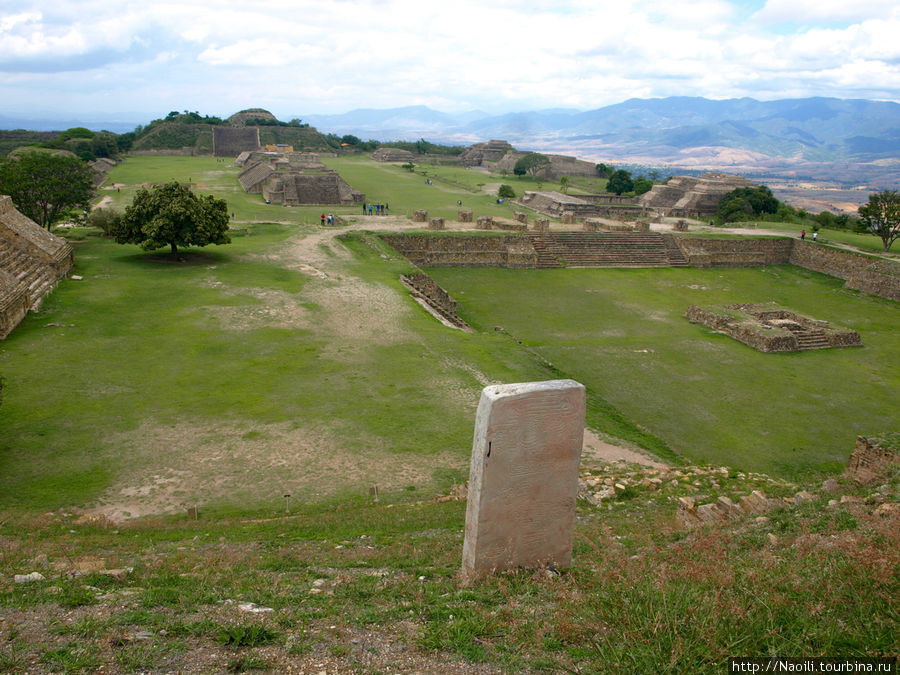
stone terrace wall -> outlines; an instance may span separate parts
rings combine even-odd
[[[414,235],[382,235],[382,239],[416,265],[429,266],[486,266],[528,268],[537,267],[537,254],[529,238],[513,236],[494,237],[490,236],[467,237]]]
[[[793,240],[785,238],[755,239],[709,239],[689,237],[675,237],[676,242],[690,265],[697,267],[729,266],[734,267],[743,267],[780,264],[787,264],[790,260]]]
[[[900,301],[900,264],[871,256],[827,247],[820,244],[797,240],[793,240],[789,263],[845,280],[847,287],[894,300]]]
[[[70,272],[74,264],[74,251],[69,243],[45,230],[17,210],[9,196],[0,196],[0,277],[0,338],[5,337],[22,320],[26,311],[36,309],[60,279]]]
[[[235,157],[245,151],[252,151],[260,148],[259,127],[246,127],[238,128],[213,126],[213,154],[218,157]]]

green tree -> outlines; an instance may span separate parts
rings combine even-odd
[[[93,172],[81,159],[66,155],[58,155],[43,151],[26,151],[0,163],[0,194],[9,195],[20,212],[47,229],[62,219],[70,209],[87,210],[93,187]]]
[[[633,180],[633,191],[636,196],[643,194],[651,190],[653,186],[653,182],[646,178],[641,177]]]
[[[884,252],[888,252],[893,243],[900,235],[900,192],[888,190],[870,195],[867,204],[861,206],[858,211],[861,221],[869,232],[881,238]]]
[[[513,168],[516,175],[525,175],[526,173],[534,177],[550,168],[551,163],[549,158],[538,153],[528,153],[518,160]]]
[[[501,184],[497,192],[498,198],[505,199],[513,199],[516,195],[513,189],[510,185],[506,184]]]
[[[785,210],[779,210],[780,203],[774,196],[769,188],[765,186],[749,187],[735,189],[723,196],[720,200],[716,215],[723,222],[733,222],[758,217],[765,214],[784,214]]]
[[[621,169],[613,172],[610,176],[607,185],[607,191],[620,195],[626,192],[632,191],[634,187],[633,181],[630,174],[627,170]]]
[[[415,164],[412,162],[407,162],[403,164],[400,166],[410,172],[413,172],[415,168]]]
[[[607,165],[603,163],[596,164],[596,168],[599,178],[608,177],[614,172],[614,168]]]
[[[569,185],[569,176],[560,176],[560,188],[563,193],[567,194],[568,189]]]
[[[146,250],[155,250],[169,245],[173,254],[177,253],[178,246],[205,246],[209,244],[228,244],[231,240],[227,234],[229,221],[227,201],[210,196],[198,197],[188,188],[176,182],[171,182],[149,190],[141,188],[114,231],[116,242],[137,244]]]

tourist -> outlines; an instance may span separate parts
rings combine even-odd
[[[323,227],[325,226],[326,216],[323,212],[321,215],[321,224]]]
[[[367,206],[365,202],[362,205],[363,215],[367,215]]]
[[[801,240],[805,240],[805,237],[806,233],[804,228],[802,231],[801,229],[801,237],[800,235]]]
[[[817,232],[814,232],[813,235],[813,241],[816,242],[817,240]]]

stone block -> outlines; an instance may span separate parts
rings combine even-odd
[[[537,232],[546,233],[550,231],[550,223],[549,219],[543,218],[536,218],[533,223],[533,230]]]
[[[519,211],[514,211],[514,219],[518,222],[522,224],[527,224],[527,214]]]
[[[585,412],[585,387],[572,380],[552,381],[488,386],[483,390],[476,417],[470,472],[462,566],[463,576],[469,578],[499,570],[548,564],[563,568],[571,564],[573,530]]]
[[[428,221],[428,210],[415,210],[413,216],[413,222],[421,222],[423,223]]]
[[[561,224],[575,224],[576,220],[575,213],[570,211],[564,211],[561,215]]]
[[[431,218],[429,222],[429,230],[445,230],[444,222],[444,218]]]
[[[458,221],[462,223],[469,223],[473,222],[473,211],[470,209],[462,209],[458,211]]]

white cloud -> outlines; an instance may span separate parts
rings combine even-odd
[[[899,99],[900,15],[893,0],[771,0],[750,20],[735,2],[724,0],[622,0],[609,4],[588,0],[540,0],[524,5],[518,0],[457,0],[453,3],[430,3],[419,0],[265,0],[171,1],[152,3],[125,0],[113,10],[101,0],[22,0],[15,13],[0,17],[0,71],[11,77],[19,72],[59,72],[59,81],[88,88],[131,109],[143,95],[147,105],[227,114],[236,99],[244,106],[282,104],[290,113],[340,111],[356,107],[388,107],[419,103],[446,110],[572,106],[590,108],[636,96],[696,95],[714,98],[750,95],[773,98],[788,90],[804,96],[875,92],[881,97]],[[789,33],[781,22],[798,22],[806,25]],[[97,76],[101,72],[115,72],[116,78]]]
[[[807,0],[767,0],[765,6],[755,15],[755,19],[765,22],[793,22],[809,24],[820,24],[826,22],[859,22],[867,19],[887,17],[897,12],[896,0]]]

